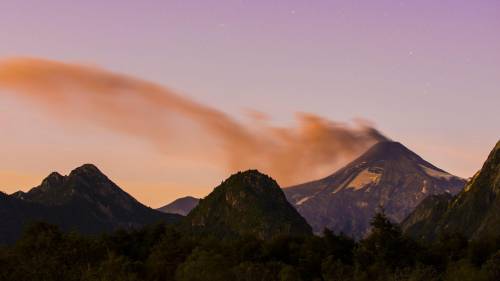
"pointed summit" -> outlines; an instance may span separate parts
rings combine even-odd
[[[53,172],[47,176],[42,182],[42,185],[57,185],[61,183],[63,181],[64,177],[65,176],[63,176],[57,172]]]
[[[364,153],[360,158],[364,160],[372,160],[377,161],[393,159],[398,159],[404,157],[417,160],[423,160],[419,156],[407,148],[399,142],[391,141],[381,141],[372,146],[369,150]]]
[[[278,184],[271,178],[255,170],[251,170],[243,172],[239,172],[231,176],[217,187],[190,212],[185,221],[186,226],[196,231],[211,233],[218,236],[249,235],[254,235],[262,239],[266,239],[282,234],[289,234],[304,235],[311,234],[311,228],[295,209],[290,205]]]
[[[57,172],[53,172],[47,176],[41,183],[39,187],[42,190],[48,191],[49,190],[56,187],[61,185],[63,182],[65,177],[60,174]]]
[[[186,196],[188,197],[184,197],[177,199],[170,203],[164,206],[157,209],[157,210],[162,212],[169,213],[177,214],[185,216],[198,204],[199,200],[200,199],[192,197],[190,196]]]
[[[95,165],[88,163],[86,164],[84,164],[79,167],[75,168],[71,173],[77,173],[82,174],[80,173],[87,174],[102,174],[102,173]]]
[[[105,180],[109,180],[95,165],[91,164],[85,164],[81,166],[76,168],[70,172],[69,177],[76,177],[91,178],[95,178],[95,179],[99,178]]]
[[[11,195],[5,202],[4,206],[13,206],[0,213],[0,221],[4,221],[6,225],[0,225],[0,229],[12,228],[18,231],[23,227],[23,223],[30,220],[42,220],[56,224],[65,229],[76,229],[83,233],[97,233],[122,228],[136,227],[159,221],[168,222],[178,221],[181,216],[170,214],[162,213],[145,206],[120,188],[100,171],[97,167],[91,164],[86,164],[75,169],[67,176],[63,176],[56,172],[51,173],[38,187],[34,187],[28,192],[17,192]],[[22,218],[16,223],[9,222],[14,213]],[[3,238],[0,232],[0,243]]]
[[[423,159],[400,143],[392,141],[381,141],[373,146],[362,155],[341,169],[325,178],[284,189],[288,198],[313,227],[315,232],[320,232],[326,227],[337,232],[343,232],[357,238],[363,237],[369,229],[369,222],[380,206],[383,206],[390,219],[397,222],[401,221],[427,196],[433,194],[450,193],[455,194],[463,188],[465,181],[438,168]]]
[[[23,198],[32,201],[47,205],[59,205],[68,203],[76,198],[84,198],[88,201],[92,199],[97,201],[104,195],[109,196],[111,195],[124,197],[129,196],[101,172],[95,165],[89,164],[85,164],[73,170],[72,170],[68,176],[63,176],[57,172],[53,172],[43,180],[39,186],[32,189],[24,195],[23,193]]]

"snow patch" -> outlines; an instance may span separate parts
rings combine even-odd
[[[433,169],[423,165],[419,165],[424,171],[427,175],[437,178],[440,178],[448,180],[449,180],[455,177],[454,176],[445,172]]]
[[[300,205],[302,204],[311,198],[313,196],[307,196],[305,197],[304,197],[298,201],[297,200],[296,205]]]
[[[338,192],[342,189],[343,185],[341,185],[337,187],[332,193],[333,194],[334,194]]]
[[[358,190],[371,183],[375,183],[376,184],[380,181],[381,175],[381,173],[374,172],[369,170],[370,169],[365,169],[359,173],[354,179],[347,184],[347,188],[351,188],[355,190]]]
[[[427,194],[426,193],[428,192],[427,185],[427,181],[425,180],[424,179],[422,188],[421,193]]]

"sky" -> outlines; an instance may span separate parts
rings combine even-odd
[[[388,138],[399,141],[436,166],[461,177],[470,177],[480,168],[488,153],[500,136],[500,2],[496,1],[133,1],[18,1],[2,0],[0,4],[0,60],[27,57],[99,69],[103,75],[118,74],[164,87],[189,101],[228,117],[233,123],[248,124],[248,114],[262,116],[275,127],[296,128],[296,113],[305,112],[353,129],[361,122],[374,127]],[[124,127],[134,120],[115,118],[100,122],[91,116],[92,111],[80,110],[78,103],[63,104],[53,103],[50,108],[22,95],[14,94],[12,89],[0,89],[0,189],[8,193],[33,187],[52,171],[68,174],[73,168],[85,163],[94,163],[117,184],[146,205],[159,207],[181,196],[204,196],[233,171],[233,166],[225,169],[213,161],[182,156],[210,150],[211,140],[180,133],[180,142],[190,142],[189,146],[171,146],[166,152],[143,135],[115,129]],[[162,110],[154,105],[144,105],[145,109]],[[238,168],[252,168],[243,162]],[[73,119],[72,111],[78,111],[78,118]],[[69,111],[67,116],[53,113]],[[267,133],[270,125],[259,133]]]

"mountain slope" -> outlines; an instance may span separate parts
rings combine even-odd
[[[32,221],[45,221],[53,223],[59,222],[55,219],[58,212],[57,209],[48,208],[35,203],[28,202],[15,198],[4,193],[0,192],[0,244],[11,243],[15,241],[20,235],[23,227],[28,223]]]
[[[458,192],[463,188],[465,181],[446,172],[434,166],[417,155],[398,142],[383,141],[376,144],[357,159],[335,173],[323,179],[283,189],[288,199],[306,219],[316,232],[320,232],[326,227],[337,232],[342,232],[354,237],[359,238],[366,234],[369,228],[369,222],[378,209],[382,206],[389,218],[397,222],[402,221],[427,195],[438,194],[448,192],[454,194]]]
[[[457,232],[462,234],[471,239],[479,239],[483,237],[496,236],[500,235],[500,188],[500,140],[489,155],[480,171],[471,179],[462,192],[461,192],[449,202],[444,210],[437,206],[438,201],[430,204],[420,206],[402,223],[402,227],[405,232],[413,236],[424,239],[432,239],[442,232],[452,233]],[[431,221],[429,217],[433,218]]]
[[[278,184],[273,179],[254,170],[240,172],[231,176],[217,187],[205,198],[200,200],[199,204],[186,216],[185,225],[192,230],[211,233],[218,236],[247,235],[254,235],[262,239],[266,239],[281,234],[289,234],[306,235],[311,234],[311,228],[300,214],[290,205]]]
[[[433,195],[429,196],[423,200],[405,220],[401,224],[405,233],[412,233],[410,234],[422,233],[419,235],[414,235],[424,240],[431,240],[435,235],[428,230],[433,229],[436,224],[440,221],[443,215],[447,210],[448,206],[454,197],[450,194],[446,193],[445,194]],[[423,232],[427,229],[427,233]]]
[[[185,197],[184,197],[177,199],[170,203],[164,206],[157,209],[159,211],[166,213],[170,213],[177,214],[185,216],[194,208],[198,205],[199,199],[189,196]]]
[[[74,230],[84,233],[98,233],[113,230],[119,228],[125,228],[138,227],[143,225],[160,221],[171,223],[179,221],[180,216],[172,214],[167,214],[156,211],[143,205],[121,189],[94,166],[90,164],[86,164],[74,170],[66,177],[54,172],[44,179],[40,185],[27,192],[16,192],[10,196],[2,195],[0,203],[0,227],[4,229],[9,228],[18,234],[26,222],[40,220],[56,224],[67,230]],[[14,221],[12,217],[18,217]]]

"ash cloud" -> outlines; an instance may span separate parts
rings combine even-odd
[[[0,61],[0,88],[9,93],[36,103],[62,122],[82,121],[105,127],[116,132],[135,136],[149,141],[168,157],[171,151],[182,151],[184,157],[216,163],[229,172],[252,168],[256,168],[273,176],[284,186],[325,176],[360,154],[373,144],[386,138],[378,131],[364,121],[352,125],[330,121],[314,114],[296,113],[296,124],[291,127],[279,127],[271,125],[266,115],[256,111],[249,112],[255,122],[243,123],[218,110],[199,103],[180,95],[161,85],[125,75],[114,73],[100,68],[41,59],[27,58],[12,58]]]

